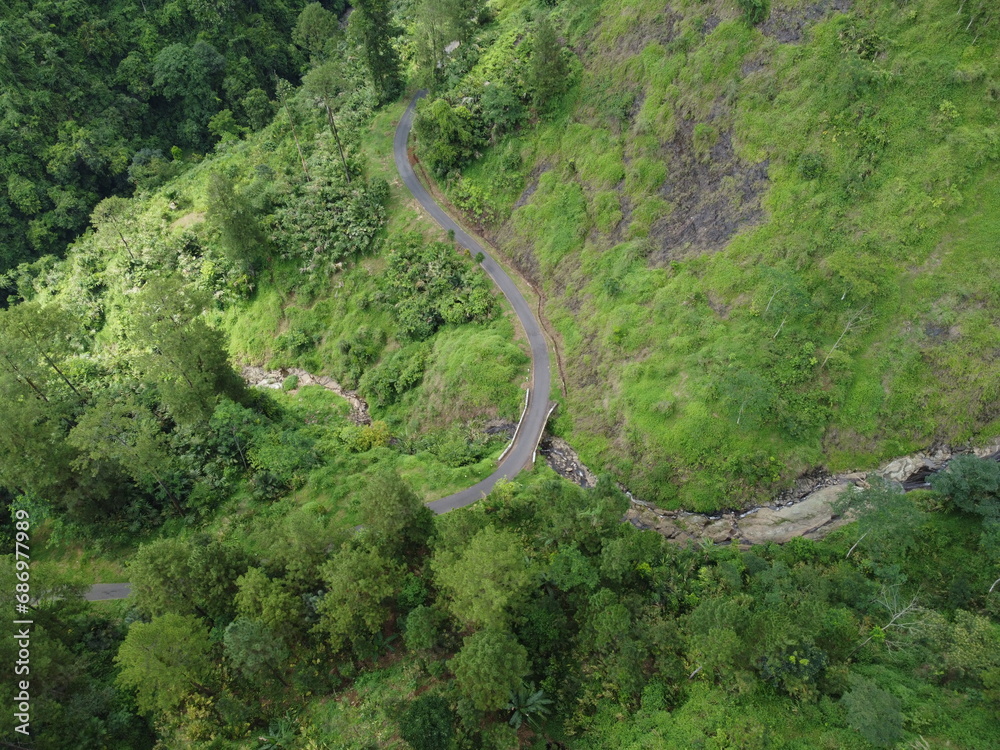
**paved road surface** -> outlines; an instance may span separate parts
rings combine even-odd
[[[129,583],[120,583],[116,584],[97,584],[91,587],[90,591],[83,597],[90,601],[113,600],[126,598],[130,594],[131,588]]]
[[[419,92],[408,107],[396,130],[394,141],[394,155],[396,166],[404,183],[426,212],[446,230],[454,231],[456,241],[474,256],[483,252],[482,267],[507,298],[517,315],[529,341],[532,364],[532,379],[529,400],[514,444],[494,473],[467,489],[428,504],[433,511],[439,514],[474,503],[490,492],[496,483],[503,478],[511,479],[532,462],[532,457],[547,420],[550,406],[549,399],[551,374],[548,351],[542,330],[529,305],[515,284],[480,243],[469,235],[448,215],[419,181],[409,161],[407,150],[408,137],[413,121],[415,104],[426,92]],[[93,601],[125,598],[130,592],[130,584],[100,584],[93,586],[85,598]]]
[[[532,462],[532,456],[546,423],[550,406],[549,397],[551,378],[549,356],[543,332],[529,305],[515,284],[481,244],[462,229],[442,208],[417,178],[408,157],[407,144],[417,102],[426,92],[420,91],[411,102],[396,129],[394,144],[394,157],[398,172],[404,183],[426,212],[446,230],[454,231],[456,241],[474,257],[480,252],[485,256],[481,265],[511,304],[528,338],[532,363],[532,380],[529,402],[514,444],[496,471],[484,480],[462,491],[427,504],[436,513],[442,513],[474,503],[488,493],[501,478],[512,478]]]

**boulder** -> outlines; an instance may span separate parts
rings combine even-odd
[[[980,458],[996,458],[1000,453],[1000,440],[994,440],[988,444],[973,450],[974,455]]]
[[[733,538],[734,527],[732,521],[726,518],[722,518],[711,522],[704,526],[700,536],[710,539],[714,543],[720,543],[728,541]]]
[[[916,478],[922,477],[941,468],[944,463],[943,459],[918,454],[914,456],[909,456],[894,460],[876,472],[880,476],[891,481],[904,483]]]
[[[810,494],[800,502],[790,506],[778,509],[762,508],[755,513],[740,520],[734,536],[752,544],[771,542],[782,544],[797,536],[807,536],[811,538],[819,538],[849,521],[835,516],[831,506],[849,484],[839,484],[822,488]]]

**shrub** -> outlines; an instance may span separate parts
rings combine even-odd
[[[282,390],[287,391],[291,391],[296,389],[299,381],[298,376],[293,374],[286,377],[282,383]]]
[[[892,747],[903,737],[902,725],[903,719],[901,701],[890,693],[879,688],[875,683],[855,675],[850,675],[851,690],[843,696],[842,702],[847,710],[848,725],[877,747]]]
[[[737,0],[738,5],[743,14],[745,22],[749,25],[754,26],[766,20],[769,14],[770,9],[769,0]]]
[[[424,695],[413,701],[400,718],[400,736],[416,750],[446,750],[454,745],[454,716],[445,699],[438,695]]]
[[[820,154],[813,152],[807,152],[800,155],[797,163],[799,175],[804,179],[810,180],[819,178],[825,172],[825,164],[823,158]]]

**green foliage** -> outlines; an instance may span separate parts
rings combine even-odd
[[[223,246],[232,261],[237,264],[244,264],[251,269],[258,268],[269,253],[266,236],[257,218],[258,212],[246,194],[238,189],[234,180],[219,172],[213,172],[209,179],[207,188],[208,208],[208,219],[218,230]]]
[[[275,632],[262,622],[241,617],[231,622],[225,629],[223,640],[226,656],[236,669],[247,679],[260,684],[268,678],[284,682],[281,672],[287,663],[289,655],[288,649]]]
[[[352,68],[350,42],[331,46],[345,79],[284,97],[297,133],[280,126],[234,143],[239,127],[269,119],[269,77],[253,75],[260,57],[303,59],[284,37],[240,36],[243,8],[207,2],[147,4],[136,23],[157,25],[120,74],[136,92],[150,86],[157,47],[182,42],[176,76],[191,74],[196,31],[227,59],[211,101],[148,97],[165,144],[134,160],[83,117],[44,158],[61,180],[89,181],[107,158],[153,187],[174,169],[187,173],[144,202],[102,204],[66,262],[50,259],[19,268],[4,281],[24,300],[0,315],[0,379],[2,499],[28,493],[33,520],[35,728],[54,747],[365,746],[391,738],[407,709],[444,687],[444,703],[423,714],[413,735],[438,745],[508,749],[519,742],[513,723],[552,697],[543,733],[586,748],[861,746],[884,730],[955,747],[997,747],[998,635],[992,556],[977,537],[992,519],[988,479],[963,470],[969,489],[902,497],[877,486],[857,500],[858,522],[827,541],[741,549],[673,546],[620,522],[629,502],[606,476],[587,492],[536,468],[475,506],[437,519],[432,534],[420,498],[489,474],[491,443],[473,418],[518,416],[525,363],[506,320],[472,304],[476,273],[460,252],[419,242],[392,260],[375,243],[311,275],[302,256],[245,266],[226,254],[216,217],[199,226],[214,172],[227,177],[244,213],[274,231],[277,215],[318,185],[357,189],[392,174],[388,137],[401,106],[369,122],[372,93]],[[536,277],[563,353],[569,414],[558,421],[591,465],[607,467],[642,497],[719,507],[763,496],[806,465],[857,465],[914,448],[925,436],[989,434],[996,391],[987,355],[996,349],[989,251],[996,244],[989,173],[997,142],[988,109],[993,31],[971,0],[946,35],[933,24],[955,13],[934,0],[908,14],[863,7],[807,24],[799,44],[778,44],[730,19],[702,36],[702,4],[565,4],[553,19],[585,70],[537,129],[515,116],[529,75],[533,21],[526,9],[496,5],[497,24],[471,34],[441,77],[442,99],[468,107],[478,136],[497,143],[447,188],[484,216],[515,260]],[[56,548],[61,567],[77,568],[76,539],[92,554],[126,558],[105,531],[135,540],[162,522],[173,496],[176,512],[130,570],[137,605],[89,604],[43,577]],[[234,359],[324,371],[369,397],[375,424],[347,427],[347,404],[320,388],[248,393],[226,378],[212,326],[222,319]],[[708,251],[662,238],[692,216],[676,189],[690,167],[697,178],[701,228],[729,225],[731,207],[755,203],[739,180],[749,169],[768,175],[759,220]],[[4,174],[10,212],[30,212],[31,240],[51,240],[49,177],[17,166]],[[100,32],[74,51],[45,30],[76,40],[77,6],[53,16],[43,3],[29,23],[56,52],[100,57]],[[198,122],[200,105],[225,143],[204,167],[172,117]],[[187,405],[168,382],[205,369]],[[118,691],[112,658],[130,621],[143,616],[122,656]],[[4,88],[15,106],[25,99],[25,64]],[[158,300],[133,301],[167,272],[175,279]],[[36,49],[19,25],[4,55]],[[302,4],[252,11],[293,21]],[[177,318],[151,334],[148,307]],[[229,30],[253,61],[230,60]],[[408,212],[386,215],[393,230],[410,228]],[[134,691],[158,736],[135,717]],[[80,195],[61,195],[62,223]],[[295,138],[312,178],[302,183]]]
[[[474,536],[460,552],[435,557],[433,564],[437,585],[449,594],[449,607],[456,618],[475,626],[499,628],[507,623],[534,582],[534,572],[526,559],[526,551],[514,534],[488,526]]]
[[[416,750],[448,750],[454,746],[454,715],[443,696],[427,694],[420,697],[413,701],[400,716],[400,736]]]
[[[234,597],[234,604],[237,612],[243,619],[266,626],[270,632],[283,632],[287,630],[288,623],[303,615],[301,602],[288,582],[282,579],[271,579],[262,568],[252,567],[235,581],[238,589]]]
[[[567,81],[568,68],[564,55],[563,47],[559,40],[556,30],[548,16],[543,15],[538,19],[532,40],[531,56],[529,60],[528,86],[534,106],[540,110],[553,106],[555,99],[564,91]]]
[[[931,480],[934,490],[945,496],[961,511],[979,515],[982,519],[982,529],[981,546],[989,555],[1000,551],[1000,465],[996,461],[969,456],[959,456],[950,463],[946,471],[935,474]]]
[[[170,613],[157,617],[148,623],[137,622],[132,624],[120,648],[115,660],[121,670],[118,679],[122,685],[135,691],[139,709],[145,713],[175,711],[193,694],[213,695],[214,666],[210,655],[212,647],[207,630],[196,617]]]
[[[957,509],[967,513],[979,514],[990,520],[1000,520],[1000,462],[963,455],[955,458],[949,465],[946,471],[940,472],[932,476],[931,483],[935,491],[947,497]]]
[[[750,26],[754,26],[759,24],[766,20],[770,12],[770,4],[769,0],[737,0],[737,4],[743,14],[745,22]]]
[[[817,682],[822,676],[829,660],[822,650],[810,645],[805,645],[797,648],[784,648],[778,653],[762,659],[760,668],[762,678],[768,681],[791,696],[803,700],[818,698]]]
[[[122,472],[129,474],[139,485],[156,483],[171,500],[177,510],[181,510],[179,502],[165,482],[172,465],[166,442],[159,423],[147,409],[130,399],[121,403],[104,399],[92,405],[69,434],[67,442],[78,449],[85,458],[78,459],[77,465],[83,470],[105,461],[116,464]],[[97,472],[100,468],[94,467],[92,471]]]
[[[334,265],[354,258],[368,251],[385,222],[385,206],[388,196],[388,185],[378,179],[367,186],[357,181],[350,184],[342,183],[343,173],[335,176],[330,174],[314,174],[313,179],[303,184],[276,212],[276,229],[272,239],[280,246],[285,257],[293,259],[303,264],[303,272],[319,275],[332,272]]]
[[[480,101],[480,105],[483,118],[489,128],[491,142],[495,142],[505,134],[516,130],[526,120],[527,112],[516,91],[512,88],[501,83],[495,83],[484,88]]]
[[[520,729],[525,720],[536,727],[538,721],[548,715],[552,701],[546,697],[543,690],[535,690],[534,684],[528,686],[524,686],[513,692],[507,707],[512,713],[508,723],[516,729]]]
[[[223,626],[231,620],[233,609],[232,601],[237,589],[237,580],[247,570],[246,558],[241,550],[215,540],[199,538],[192,540],[162,539],[141,546],[128,569],[136,608],[147,615],[156,616],[172,613],[182,615],[193,615],[210,620],[216,625]]]
[[[472,702],[477,709],[485,711],[500,709],[506,705],[510,694],[520,686],[528,671],[528,655],[526,650],[509,631],[492,629],[479,631],[464,639],[462,648],[451,662],[459,691]]]
[[[404,639],[407,649],[412,652],[429,651],[438,645],[442,632],[442,626],[446,619],[446,615],[433,607],[422,605],[416,607],[407,615],[404,634]]]
[[[396,560],[405,561],[417,549],[425,545],[431,531],[433,514],[420,500],[408,485],[396,473],[380,473],[372,477],[359,495],[360,515],[367,537]]]
[[[224,395],[239,401],[244,396],[244,386],[229,366],[221,332],[208,326],[201,314],[207,305],[207,296],[185,284],[179,276],[163,276],[150,279],[134,299],[134,311],[130,321],[129,337],[140,354],[136,363],[143,376],[157,385],[163,402],[177,422],[189,424],[209,420],[219,397]]]
[[[419,384],[424,374],[429,353],[425,345],[415,343],[393,352],[375,367],[368,369],[359,382],[359,390],[371,402],[383,407],[396,402],[405,393]]]
[[[433,87],[443,79],[448,61],[448,54],[444,48],[454,40],[464,44],[469,41],[469,35],[474,19],[472,15],[469,0],[424,0],[415,5],[413,12],[412,41],[413,49],[412,56],[417,68],[418,81],[425,86]]]
[[[381,280],[380,288],[375,300],[390,309],[396,320],[403,338],[419,341],[428,338],[443,324],[487,320],[494,314],[495,304],[487,279],[452,247],[445,243],[438,242],[425,244],[417,234],[410,233],[390,238],[391,251],[388,257],[388,268]]]
[[[299,14],[295,27],[292,32],[292,40],[298,45],[317,57],[323,57],[327,53],[329,45],[334,39],[339,31],[339,22],[337,16],[318,2],[313,2],[306,5]]]
[[[44,254],[61,254],[67,243],[84,229],[93,206],[109,196],[127,194],[133,185],[149,190],[187,167],[161,157],[175,146],[203,153],[221,138],[234,138],[247,123],[258,129],[268,118],[259,105],[272,88],[271,75],[296,75],[302,59],[287,39],[302,3],[262,6],[228,3],[223,12],[202,2],[148,4],[145,9],[125,3],[79,3],[71,7],[21,2],[6,5],[0,18],[12,43],[0,62],[5,91],[12,93],[1,106],[1,140],[8,145],[2,160],[4,197],[0,204],[0,272]]]
[[[850,675],[851,689],[843,696],[842,701],[847,711],[847,720],[850,727],[861,734],[866,740],[878,747],[893,747],[903,736],[903,722],[902,703],[897,697],[879,687],[871,681],[857,675]]]
[[[477,149],[483,146],[483,137],[480,132],[481,124],[464,105],[453,106],[444,99],[439,98],[432,101],[424,99],[419,102],[414,122],[414,131],[421,146],[421,155],[436,175],[444,176],[470,162],[477,153]]]
[[[926,518],[925,514],[898,486],[876,477],[871,480],[869,488],[859,491],[852,487],[848,488],[834,504],[832,509],[839,515],[852,514],[857,517],[858,546],[869,551],[874,559],[885,562],[904,555],[915,543],[917,531]]]
[[[362,45],[366,63],[382,103],[391,101],[398,97],[402,89],[401,63],[393,42],[399,31],[393,22],[390,6],[387,0],[360,0],[354,5],[355,13],[351,15],[350,30],[357,35]]]
[[[389,614],[387,603],[395,595],[399,584],[400,568],[398,564],[375,549],[346,545],[323,566],[321,572],[327,590],[316,607],[320,618],[316,628],[327,636],[332,651],[339,651],[349,642],[357,647],[380,631]]]

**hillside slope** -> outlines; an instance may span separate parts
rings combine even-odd
[[[732,2],[591,1],[544,10],[531,4],[506,2],[476,64],[440,96],[488,124],[489,86],[524,90],[540,11],[548,13],[566,45],[567,86],[550,113],[498,139],[463,170],[440,170],[454,202],[470,211],[546,295],[545,312],[561,335],[567,406],[557,424],[595,469],[610,469],[635,492],[665,505],[710,509],[743,505],[767,496],[793,477],[812,468],[860,467],[937,442],[957,444],[993,437],[1000,427],[1000,393],[993,363],[999,346],[1000,276],[993,258],[1000,228],[996,159],[1000,157],[998,25],[989,8],[943,0],[852,4],[844,0],[774,2],[765,21],[751,26]]]

